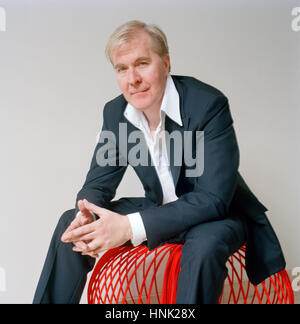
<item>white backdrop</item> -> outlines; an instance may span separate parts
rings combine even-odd
[[[300,46],[300,33],[292,30],[292,9],[300,6],[300,1],[284,0],[237,1],[205,0],[98,1],[84,0],[0,0],[0,7],[6,10],[6,31],[0,31],[0,143],[1,147],[0,172],[1,223],[0,228],[0,277],[6,279],[0,283],[0,303],[31,303],[54,228],[62,212],[73,207],[76,195],[85,178],[90,162],[97,133],[102,123],[103,104],[120,93],[112,70],[103,53],[107,38],[116,27],[127,20],[136,19],[158,24],[168,36],[173,74],[191,75],[222,90],[229,98],[241,152],[240,171],[258,197],[269,209],[268,216],[280,240],[285,253],[288,270],[300,265],[299,247],[300,243],[300,183],[298,167],[300,160],[299,140]],[[143,195],[142,187],[130,168],[117,191],[117,197]]]

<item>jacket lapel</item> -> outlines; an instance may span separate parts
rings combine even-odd
[[[189,120],[186,116],[182,117],[183,126],[181,126],[175,122],[166,115],[165,124],[165,128],[169,137],[174,139],[170,141],[170,150],[168,151],[168,155],[170,166],[175,188],[176,189],[181,170],[183,164],[184,142],[184,133],[188,128]],[[168,141],[167,137],[165,141]]]
[[[174,149],[174,144],[172,147],[170,144],[170,152],[168,152],[169,161],[170,163],[170,167],[173,178],[175,188],[175,192],[177,185],[183,163],[184,145],[184,132],[188,130],[190,121],[189,117],[185,113],[186,110],[184,104],[185,103],[184,98],[185,95],[183,86],[180,82],[176,77],[177,76],[172,76],[176,89],[179,95],[180,105],[180,110],[181,118],[183,126],[181,126],[175,122],[166,115],[165,128],[169,135],[173,132],[178,132],[178,138],[180,134],[181,142],[176,144],[181,146]],[[180,165],[175,162],[180,160]],[[175,156],[179,154],[181,156]]]

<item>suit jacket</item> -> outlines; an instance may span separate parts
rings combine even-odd
[[[169,154],[170,166],[178,200],[161,206],[163,196],[161,186],[155,168],[151,164],[150,157],[148,166],[134,165],[133,167],[142,184],[145,191],[145,198],[140,212],[146,231],[148,248],[152,249],[169,239],[194,226],[201,223],[225,218],[232,214],[245,218],[248,225],[248,236],[246,248],[246,271],[251,282],[257,284],[272,274],[282,270],[285,266],[285,262],[279,242],[265,214],[267,209],[261,204],[247,186],[238,171],[239,161],[239,151],[227,98],[219,90],[192,77],[178,76],[172,76],[175,85],[180,97],[180,110],[183,126],[179,125],[166,115],[165,124],[165,129],[170,133],[177,131],[183,135],[183,131],[190,131],[194,134],[198,131],[204,131],[204,171],[200,177],[185,177],[185,171],[190,168],[183,162],[181,166],[174,162],[174,156],[172,147]],[[90,168],[83,186],[77,196],[76,205],[78,200],[84,198],[99,206],[113,199],[118,186],[130,161],[126,165],[119,163],[126,153],[122,152],[118,141],[119,137],[119,123],[127,123],[127,138],[132,131],[139,130],[123,116],[127,103],[122,94],[105,105],[103,112],[103,123],[102,130],[109,130],[113,132],[117,140],[116,147],[116,156],[117,162],[115,166],[108,165],[100,167],[97,162],[97,153],[104,143],[98,143],[95,149]],[[135,143],[128,143],[128,153]],[[192,150],[195,154],[195,144]]]

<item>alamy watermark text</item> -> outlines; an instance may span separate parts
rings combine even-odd
[[[98,165],[102,167],[109,166],[126,166],[128,163],[132,166],[157,166],[160,162],[149,159],[148,148],[143,132],[138,130],[133,131],[128,134],[126,123],[119,123],[118,139],[113,131],[103,130],[101,133],[99,139],[100,146],[96,154],[96,160]],[[168,165],[179,166],[186,165],[185,173],[186,177],[198,177],[202,175],[204,170],[204,131],[185,131],[182,133],[179,131],[174,131],[170,133],[167,131],[162,131],[161,136],[157,142],[159,153],[158,155],[161,156],[163,151],[168,152],[168,157],[172,156],[172,160],[164,161]]]
[[[296,16],[295,17],[292,21],[291,26],[292,30],[296,32],[300,31],[300,7],[294,7],[291,12],[292,16]]]

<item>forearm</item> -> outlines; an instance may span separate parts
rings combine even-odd
[[[177,200],[159,207],[154,207],[140,212],[142,220],[144,225],[149,248],[152,249],[159,245],[162,242],[166,241],[179,234],[198,224],[210,221],[215,221],[226,217],[227,213],[227,208],[225,204],[216,197],[197,192],[192,192],[182,196]]]

